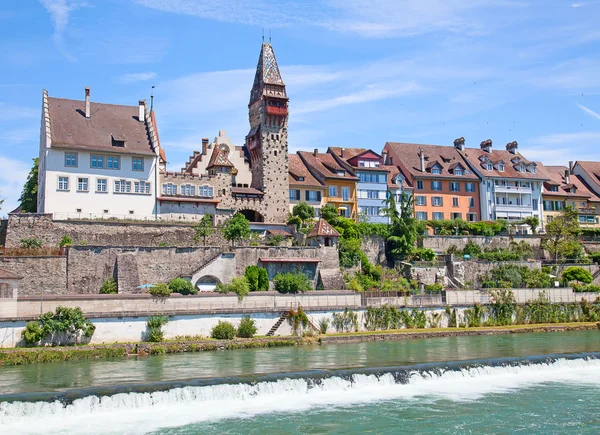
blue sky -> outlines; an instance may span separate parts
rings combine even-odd
[[[192,150],[200,147],[202,137],[214,137],[221,128],[240,146],[248,130],[247,105],[264,27],[268,39],[269,29],[290,100],[290,151],[331,146],[366,147],[379,151],[387,140],[451,145],[454,139],[463,135],[469,147],[491,137],[496,148],[516,139],[526,157],[550,164],[565,164],[570,160],[600,160],[600,0],[309,0],[303,1],[237,0],[3,0],[0,4],[0,196],[6,199],[1,215],[14,208],[32,159],[38,152],[42,88],[54,97],[83,99],[85,86],[90,86],[93,101],[135,105],[139,99],[149,98],[151,86],[155,85],[155,106],[163,145],[167,150],[170,170],[178,170]]]

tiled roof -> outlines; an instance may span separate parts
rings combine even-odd
[[[493,150],[489,153],[482,149],[478,148],[465,148],[463,154],[468,160],[472,166],[476,168],[484,177],[501,178],[509,178],[532,179],[543,180],[547,177],[540,172],[533,173],[528,170],[522,172],[514,168],[522,162],[528,167],[534,161],[529,161],[519,153],[513,154],[506,150]],[[492,170],[485,169],[484,166],[489,158],[494,166]],[[504,163],[504,171],[499,171],[497,165],[500,161]],[[520,163],[514,163],[518,157]]]
[[[226,145],[219,145],[214,148],[210,161],[207,166],[207,170],[208,169],[215,166],[226,167],[235,167],[228,158],[229,154],[229,147]]]
[[[305,165],[301,158],[296,154],[291,154],[288,156],[289,162],[289,185],[292,186],[298,186],[296,185],[322,188],[324,185],[317,180],[310,172]],[[304,180],[300,180],[301,177]]]
[[[455,163],[459,163],[467,169],[467,164],[457,149],[452,146],[445,146],[421,144],[390,142],[385,143],[389,151],[389,156],[393,158],[393,164],[398,166],[405,172],[405,176],[412,178],[455,178],[467,180],[479,180],[478,176],[470,170],[468,174],[464,173],[460,176],[454,175],[450,169],[456,166]],[[428,164],[432,163],[437,161],[440,167],[440,174],[433,174],[431,171],[431,166],[427,169]],[[421,171],[420,166],[420,150],[424,150],[426,171]]]
[[[301,157],[306,165],[311,168],[322,177],[328,179],[333,179],[353,181],[359,180],[351,174],[335,160],[334,156],[328,153],[317,153],[316,157],[312,152],[299,151],[298,153]],[[337,171],[344,171],[344,175],[338,175]]]
[[[260,195],[264,195],[264,192],[254,188],[234,187],[232,187],[232,193],[235,194],[247,194]]]
[[[329,151],[330,150],[338,156],[346,160],[354,157],[364,153],[368,150],[364,148],[351,148],[333,147],[329,147]],[[342,157],[342,150],[344,150],[344,156]]]
[[[600,200],[588,187],[582,178],[576,175],[572,174],[569,175],[569,184],[566,183],[565,176],[565,172],[569,168],[565,166],[546,166],[538,162],[538,169],[549,178],[549,182],[545,182],[544,185],[545,189],[543,193],[543,197],[550,196],[581,198],[587,198],[595,201]],[[551,186],[558,186],[558,192],[554,192],[547,190]],[[576,193],[573,193],[569,190],[574,186],[576,189]]]
[[[309,234],[308,234],[307,238],[312,238],[321,236],[328,237],[340,237],[340,235],[325,219],[321,218],[313,228]]]
[[[52,146],[86,150],[126,154],[155,155],[150,142],[145,123],[138,121],[138,106],[129,106],[95,103],[91,103],[90,118],[85,118],[85,102],[83,101],[55,98],[48,98],[48,105],[52,142]],[[118,140],[125,140],[125,147],[113,146],[113,137]]]
[[[577,161],[577,164],[596,182],[600,185],[600,162],[582,161]]]
[[[19,280],[23,278],[5,269],[0,268],[0,279],[9,280]]]
[[[280,235],[284,237],[291,237],[292,235],[289,231],[280,229],[269,229],[268,231],[267,229],[267,234],[272,235]]]
[[[392,165],[383,165],[382,168],[389,171],[388,178],[387,177],[388,183],[388,189],[397,189],[398,185],[395,183],[395,179],[400,173],[399,167]],[[403,189],[412,189],[412,186],[409,185],[406,177],[403,177]]]

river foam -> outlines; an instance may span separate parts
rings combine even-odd
[[[61,401],[47,402],[0,402],[0,425],[2,433],[13,434],[89,433],[96,434],[142,434],[161,428],[176,427],[198,422],[232,418],[247,417],[270,412],[301,412],[308,409],[330,406],[343,406],[387,400],[432,400],[471,401],[490,394],[503,394],[545,383],[590,384],[600,387],[600,359],[587,357],[574,359],[558,358],[531,362],[479,365],[458,363],[453,366],[430,367],[421,369],[391,368],[352,373],[348,371],[313,377],[285,377],[276,380],[251,383],[230,383],[206,386],[191,386],[150,393],[121,393],[110,396],[86,396],[65,404]]]

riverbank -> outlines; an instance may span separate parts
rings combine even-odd
[[[492,327],[464,328],[408,329],[386,331],[358,332],[327,334],[316,337],[260,337],[249,339],[219,340],[205,339],[180,340],[157,343],[140,342],[136,343],[116,343],[112,344],[60,347],[18,348],[0,350],[0,366],[7,366],[37,363],[118,358],[124,358],[132,356],[159,355],[175,353],[204,352],[222,350],[247,349],[323,344],[350,343],[370,341],[402,340],[432,338],[546,332],[558,332],[596,330],[600,328],[599,322],[578,323],[526,325],[516,325]]]

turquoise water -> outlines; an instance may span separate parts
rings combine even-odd
[[[60,365],[50,364],[0,369],[0,433],[12,433],[217,434],[263,434],[446,433],[565,433],[600,433],[600,331],[523,334],[348,344],[293,348],[247,350],[167,356],[115,361],[83,361]]]

